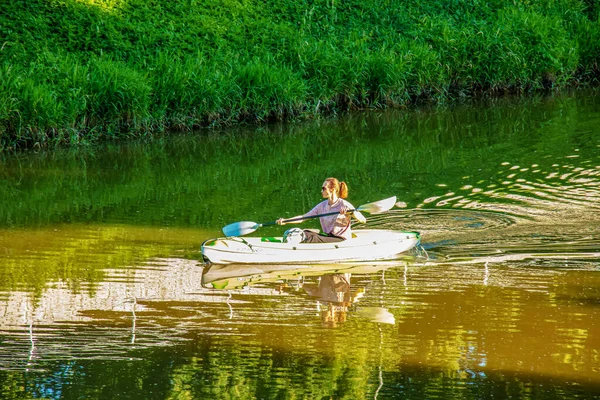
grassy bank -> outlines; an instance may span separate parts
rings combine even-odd
[[[98,138],[145,135],[167,130],[181,130],[246,121],[285,120],[321,113],[368,107],[402,106],[423,99],[439,100],[481,92],[525,91],[597,81],[600,67],[600,0],[491,1],[395,1],[353,0],[342,2],[328,1],[164,0],[14,0],[0,5],[0,149],[92,141]]]

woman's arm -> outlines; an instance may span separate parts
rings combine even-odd
[[[309,217],[323,213],[322,206],[326,201],[323,202],[318,204],[312,209],[308,212],[304,214],[289,218],[280,218],[276,221],[278,225],[284,225],[289,223],[293,223],[296,224],[304,222],[307,217]],[[299,219],[296,221],[287,221],[292,219],[296,219],[297,218]]]
[[[281,218],[277,219],[276,223],[279,225],[284,225],[289,223],[291,224],[292,223],[296,224],[304,222],[304,221],[302,218],[306,217],[304,215],[300,215],[290,218]],[[287,221],[292,219],[297,219],[299,220],[291,221]]]

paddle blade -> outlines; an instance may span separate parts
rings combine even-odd
[[[223,232],[226,237],[237,236],[241,236],[249,234],[257,230],[261,225],[255,222],[249,221],[242,221],[240,222],[236,222],[228,225],[223,228]]]
[[[395,319],[394,315],[390,313],[387,309],[380,307],[361,307],[356,310],[359,315],[366,318],[372,322],[380,323],[384,323],[394,325],[395,323]]]
[[[357,208],[358,211],[363,211],[371,214],[375,214],[382,213],[389,210],[393,207],[396,202],[396,196],[394,196],[389,198],[374,202],[362,205]]]

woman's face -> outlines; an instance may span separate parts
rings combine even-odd
[[[324,181],[322,185],[322,191],[321,191],[323,199],[324,198],[328,198],[330,193],[330,188],[329,190],[328,182],[326,181]]]

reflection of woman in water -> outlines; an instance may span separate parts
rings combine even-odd
[[[324,302],[327,307],[321,310],[321,317],[322,321],[325,326],[334,327],[338,324],[346,321],[348,308],[363,292],[363,289],[354,294],[351,292],[350,281],[351,274],[347,273],[345,274],[335,274],[325,275],[321,277],[318,285],[305,284],[303,288],[309,295],[318,298],[319,302]]]

